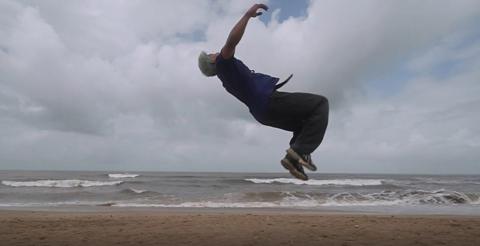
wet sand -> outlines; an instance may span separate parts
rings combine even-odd
[[[0,214],[0,245],[176,245],[320,245],[480,245],[480,216],[458,216],[382,215],[308,212],[254,211],[226,211],[206,212],[201,210],[193,211],[111,211],[87,212],[17,211],[2,210]]]

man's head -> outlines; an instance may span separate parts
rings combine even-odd
[[[218,53],[212,54],[207,54],[206,52],[202,51],[199,56],[198,60],[198,64],[199,68],[204,75],[208,77],[215,76],[216,74],[216,65],[215,63]]]

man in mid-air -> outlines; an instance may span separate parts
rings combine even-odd
[[[249,20],[262,14],[259,10],[262,9],[266,11],[268,7],[263,4],[255,4],[250,8],[232,29],[225,44],[219,53],[208,54],[202,51],[198,60],[199,69],[206,76],[217,76],[222,82],[225,89],[248,107],[254,118],[261,124],[293,132],[293,136],[290,142],[290,147],[286,152],[286,156],[281,160],[281,164],[295,177],[302,180],[309,180],[305,173],[303,167],[313,171],[317,169],[313,162],[310,154],[319,146],[323,139],[327,127],[329,110],[328,101],[324,96],[306,93],[292,93],[276,91],[290,79],[292,75],[280,84],[278,78],[250,70],[244,63],[235,57],[235,49],[243,35]]]

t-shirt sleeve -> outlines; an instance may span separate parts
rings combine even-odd
[[[216,64],[217,74],[221,74],[227,71],[230,71],[234,65],[234,57],[229,58],[227,59],[223,58],[221,54],[219,54],[216,59]]]

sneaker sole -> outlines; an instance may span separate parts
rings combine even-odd
[[[303,166],[311,171],[316,171],[317,169],[317,167],[313,164],[306,163],[296,152],[291,149],[288,149],[287,152],[290,156],[296,160]]]
[[[305,181],[309,180],[308,179],[308,176],[305,175],[298,171],[290,161],[285,158],[281,160],[281,162],[282,166],[289,171],[291,175],[298,179]]]

